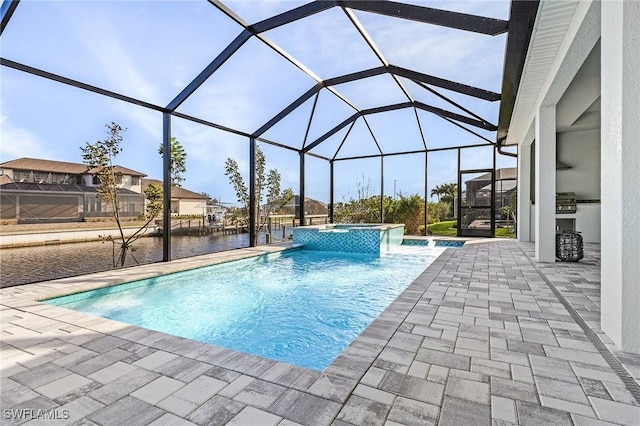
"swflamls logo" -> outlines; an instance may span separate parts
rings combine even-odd
[[[57,420],[65,420],[70,418],[70,414],[68,409],[3,409],[3,418],[6,420],[32,420],[36,419]]]

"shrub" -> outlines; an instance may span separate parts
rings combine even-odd
[[[424,199],[417,194],[406,196],[399,194],[399,198],[395,199],[388,197],[385,201],[385,223],[405,223],[405,234],[414,235],[420,235],[424,230]],[[422,225],[422,232],[420,228]]]
[[[450,204],[446,202],[439,202],[435,203],[430,201],[428,204],[428,223],[430,224],[443,221],[447,219],[449,215],[450,211]]]

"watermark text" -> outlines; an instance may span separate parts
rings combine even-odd
[[[37,419],[54,420],[65,420],[70,418],[70,414],[68,409],[62,409],[58,408],[54,409],[32,409],[27,408],[23,409],[3,409],[2,414],[3,419],[8,420],[33,420]]]

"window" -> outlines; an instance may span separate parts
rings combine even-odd
[[[99,176],[95,175],[94,174],[92,181],[93,184],[95,185],[99,185],[101,182]]]
[[[139,185],[140,183],[140,178],[137,176],[132,176],[132,185]]]
[[[34,172],[33,175],[33,182],[40,183],[40,184],[45,183],[46,183],[48,178],[48,174],[45,172]]]
[[[115,182],[117,185],[122,184],[123,180],[123,178],[122,174],[116,174],[115,177]]]
[[[14,181],[19,182],[24,182],[28,181],[29,177],[29,173],[25,171],[14,171]]]

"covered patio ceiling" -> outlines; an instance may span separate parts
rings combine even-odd
[[[38,60],[23,61],[2,57],[0,63],[5,66],[163,113],[165,152],[170,152],[171,120],[175,117],[249,138],[252,165],[257,141],[300,153],[302,170],[305,154],[330,161],[380,157],[480,146],[496,146],[498,127],[508,125],[539,1],[515,1],[506,3],[503,12],[509,19],[480,16],[471,12],[478,6],[475,2],[439,3],[441,7],[458,7],[457,11],[425,6],[426,2],[414,4],[374,0],[324,0],[298,5],[293,1],[271,2],[269,6],[283,11],[272,16],[260,16],[259,4],[207,0],[210,11],[226,18],[225,34],[235,31],[235,37],[212,55],[207,65],[178,93],[166,101],[136,97],[36,66]],[[2,33],[20,13],[19,0],[4,0],[2,6]],[[429,50],[456,38],[448,55],[456,58],[444,66],[428,55]],[[204,115],[192,106],[198,97],[204,98],[210,107]],[[257,114],[246,114],[247,103],[236,102],[235,96],[249,100]],[[503,75],[484,88],[477,84],[490,75]],[[212,93],[222,94],[232,84],[243,92],[211,97]],[[164,158],[164,181],[168,182],[169,157]],[[165,206],[165,220],[169,220],[169,207]],[[261,69],[261,61],[269,61],[269,66]],[[171,200],[165,184],[165,201]],[[216,37],[217,29],[211,27],[211,34]],[[194,40],[199,44],[206,44],[208,40]],[[390,36],[389,27],[397,30]],[[20,7],[35,7],[26,3]]]

